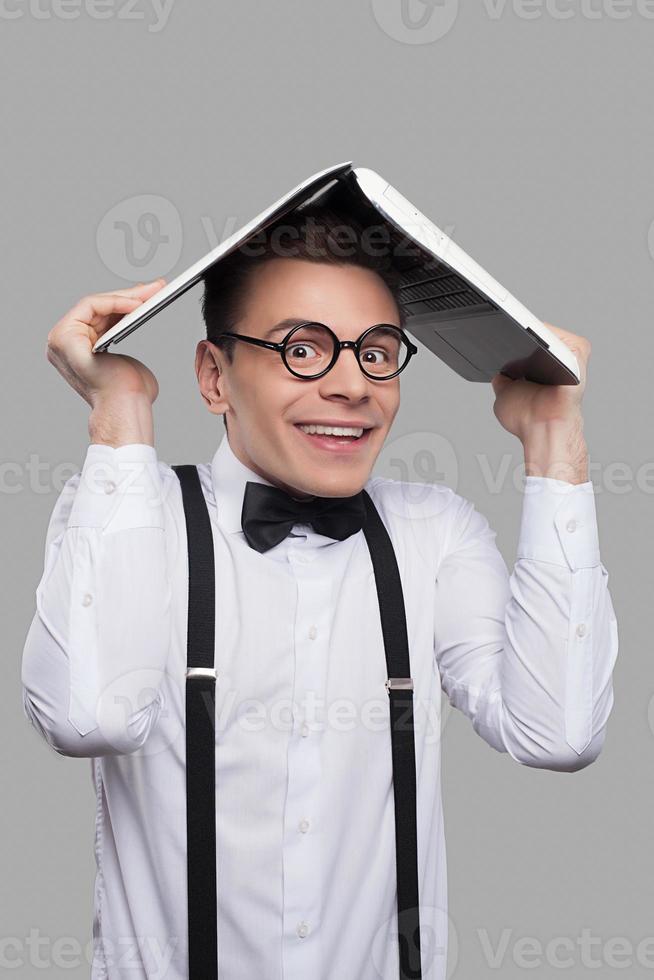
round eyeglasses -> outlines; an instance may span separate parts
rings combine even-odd
[[[375,380],[388,380],[398,375],[407,365],[410,358],[419,351],[401,328],[391,324],[377,324],[369,328],[355,341],[341,341],[329,327],[322,323],[307,321],[294,326],[280,343],[275,343],[258,338],[231,332],[222,332],[218,338],[230,337],[279,352],[285,366],[294,376],[304,379],[316,379],[326,374],[335,364],[342,350],[348,348],[354,351],[361,370],[366,377]]]

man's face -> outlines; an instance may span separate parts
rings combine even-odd
[[[229,445],[243,464],[292,495],[352,496],[365,485],[400,405],[399,376],[387,381],[369,379],[362,373],[353,350],[342,350],[334,367],[322,377],[308,381],[294,376],[287,370],[278,352],[237,340],[232,365],[217,346],[203,340],[198,346],[196,365],[200,387],[210,412],[227,415]],[[288,326],[268,338],[269,331],[281,321],[291,317],[327,324],[341,340],[356,340],[368,327],[382,322],[399,326],[398,308],[390,290],[375,272],[357,266],[320,264],[293,258],[276,258],[260,266],[251,278],[243,316],[234,331],[279,343],[289,330]],[[361,425],[369,429],[360,440],[350,439],[345,446],[330,445],[298,428],[298,423]]]

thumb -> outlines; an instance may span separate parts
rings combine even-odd
[[[495,395],[497,395],[509,385],[512,383],[512,379],[507,376],[500,373],[497,373],[492,377],[491,382]]]

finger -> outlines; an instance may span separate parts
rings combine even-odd
[[[549,323],[544,321],[544,325],[562,339],[574,343],[578,342],[582,338],[578,335]]]
[[[97,295],[125,295],[129,296],[136,295],[141,295],[148,292],[153,293],[157,291],[165,284],[165,280],[162,276],[157,279],[146,283],[141,282],[132,286],[108,291]]]
[[[117,291],[112,293],[98,294],[109,297],[113,296],[121,299],[126,297],[137,301],[132,309],[138,309],[138,306],[157,292],[160,286],[151,289],[151,284],[143,285],[141,294],[127,295],[127,291]],[[124,311],[111,314],[106,317],[106,322],[103,323],[103,328],[102,332],[104,332],[116,324],[125,314]],[[132,291],[137,288],[133,286]]]
[[[545,322],[545,326],[554,332],[566,345],[574,353],[584,357],[588,358],[590,354],[590,343],[587,338],[559,328]]]
[[[544,326],[551,331],[561,337],[570,336],[574,336],[564,329],[547,322],[543,321]]]
[[[107,319],[115,314],[123,315],[137,308],[143,302],[139,297],[131,296],[107,294],[94,294],[83,298],[71,309],[71,320],[85,325],[94,327],[100,331],[107,328]]]
[[[491,383],[495,393],[498,393],[508,385],[514,381],[507,376],[497,372],[491,379]]]

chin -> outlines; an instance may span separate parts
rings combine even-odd
[[[357,475],[341,473],[338,477],[327,478],[323,475],[318,477],[314,480],[303,482],[306,488],[303,492],[326,497],[347,497],[355,495],[363,488],[369,477],[369,471],[359,472],[361,468],[357,466]]]

